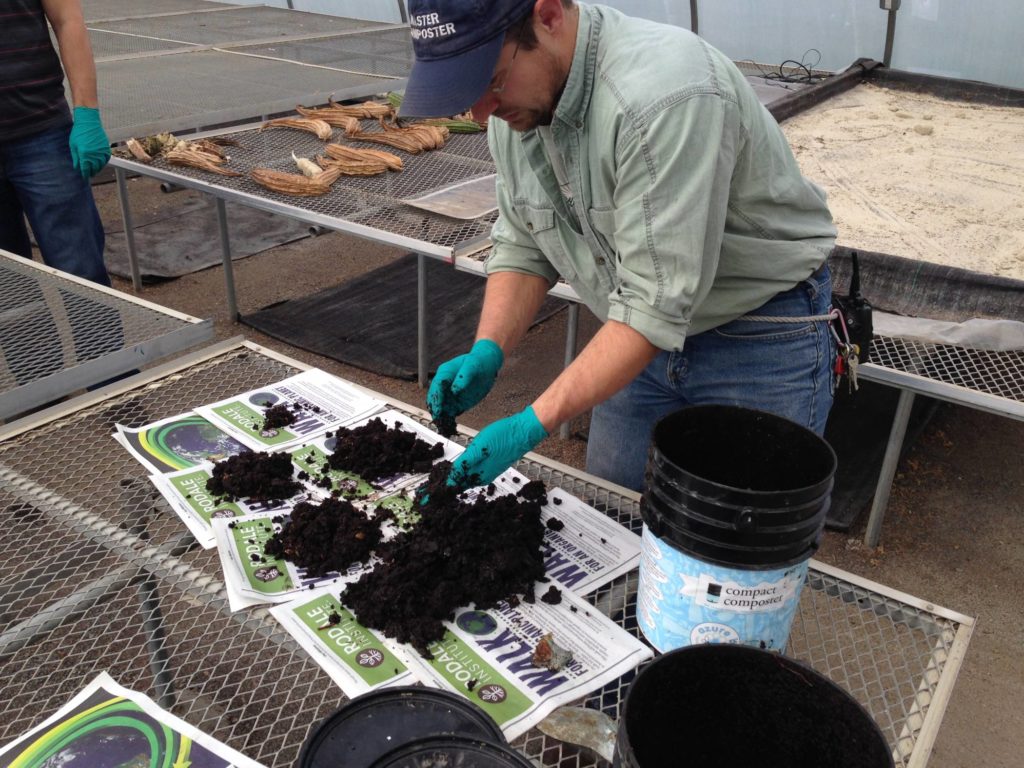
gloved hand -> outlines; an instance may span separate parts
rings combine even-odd
[[[505,358],[501,349],[494,341],[482,339],[476,342],[469,353],[458,356],[440,365],[431,383],[427,396],[427,405],[443,436],[454,434],[454,419],[481,401],[491,389]],[[447,420],[448,428],[443,425]]]
[[[447,480],[447,484],[462,488],[488,484],[549,435],[544,427],[537,418],[531,405],[517,414],[497,421],[482,429],[456,460]]]
[[[105,166],[111,156],[110,143],[101,123],[98,109],[78,106],[73,111],[73,126],[70,134],[69,145],[74,167],[79,171],[84,179],[88,180]]]

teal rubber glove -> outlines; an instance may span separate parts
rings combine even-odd
[[[517,414],[497,421],[482,429],[456,460],[447,480],[447,484],[463,488],[488,484],[549,435],[536,416],[531,405]]]
[[[69,145],[74,167],[79,171],[84,179],[88,180],[102,169],[107,163],[111,155],[110,143],[100,120],[99,110],[87,107],[75,107],[73,115],[73,126],[70,134]]]
[[[481,401],[491,389],[503,363],[504,356],[500,346],[488,339],[481,339],[476,342],[469,353],[458,356],[440,365],[431,383],[427,396],[427,405],[442,435],[449,436],[455,432],[455,418]]]

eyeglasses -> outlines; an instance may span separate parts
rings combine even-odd
[[[523,31],[527,22],[532,18],[532,13],[527,13],[520,24],[518,29],[517,40],[512,56],[507,66],[504,68],[500,82],[491,86],[489,90],[491,94],[499,94],[503,93],[507,85],[508,77],[521,45]],[[497,74],[494,79],[497,79]]]

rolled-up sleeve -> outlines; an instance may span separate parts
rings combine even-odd
[[[662,350],[681,350],[694,309],[707,295],[715,276],[722,244],[728,208],[730,183],[741,138],[740,119],[735,105],[714,93],[697,93],[681,96],[670,105],[661,104],[649,117],[639,116],[632,128],[621,133],[616,148],[616,179],[614,197],[614,249],[616,253],[616,284],[609,296],[609,319],[631,326]]]

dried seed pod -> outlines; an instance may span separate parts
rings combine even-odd
[[[163,157],[169,164],[192,167],[226,176],[241,176],[241,173],[220,167],[220,163],[224,163],[223,159],[211,159],[211,156],[201,151],[192,150],[185,142],[180,142],[174,148],[164,153]]]
[[[389,103],[383,103],[370,100],[354,105],[340,105],[329,96],[328,101],[329,108],[339,110],[345,114],[361,118],[378,118],[392,116],[395,112]]]
[[[322,120],[332,126],[341,128],[347,133],[359,130],[359,119],[356,117],[332,108],[307,108],[297,104],[296,110],[299,114],[306,118]]]
[[[340,175],[355,176],[365,176],[376,175],[387,171],[387,167],[382,161],[369,159],[357,160],[339,160],[328,157],[318,156],[317,160],[327,169],[335,171]]]
[[[325,145],[325,150],[328,156],[335,160],[367,160],[384,163],[388,169],[396,171],[402,170],[403,164],[402,159],[392,153],[368,149],[350,147],[335,143]]]
[[[313,196],[325,194],[330,191],[330,185],[333,180],[329,178],[326,171],[316,178],[310,178],[303,175],[283,172],[265,168],[255,168],[250,173],[250,177],[257,183],[271,190],[284,194],[299,196]]]
[[[264,122],[260,129],[274,128],[281,127],[292,128],[312,133],[322,140],[326,140],[331,138],[333,132],[331,126],[326,122],[322,120],[302,117],[283,117]]]

